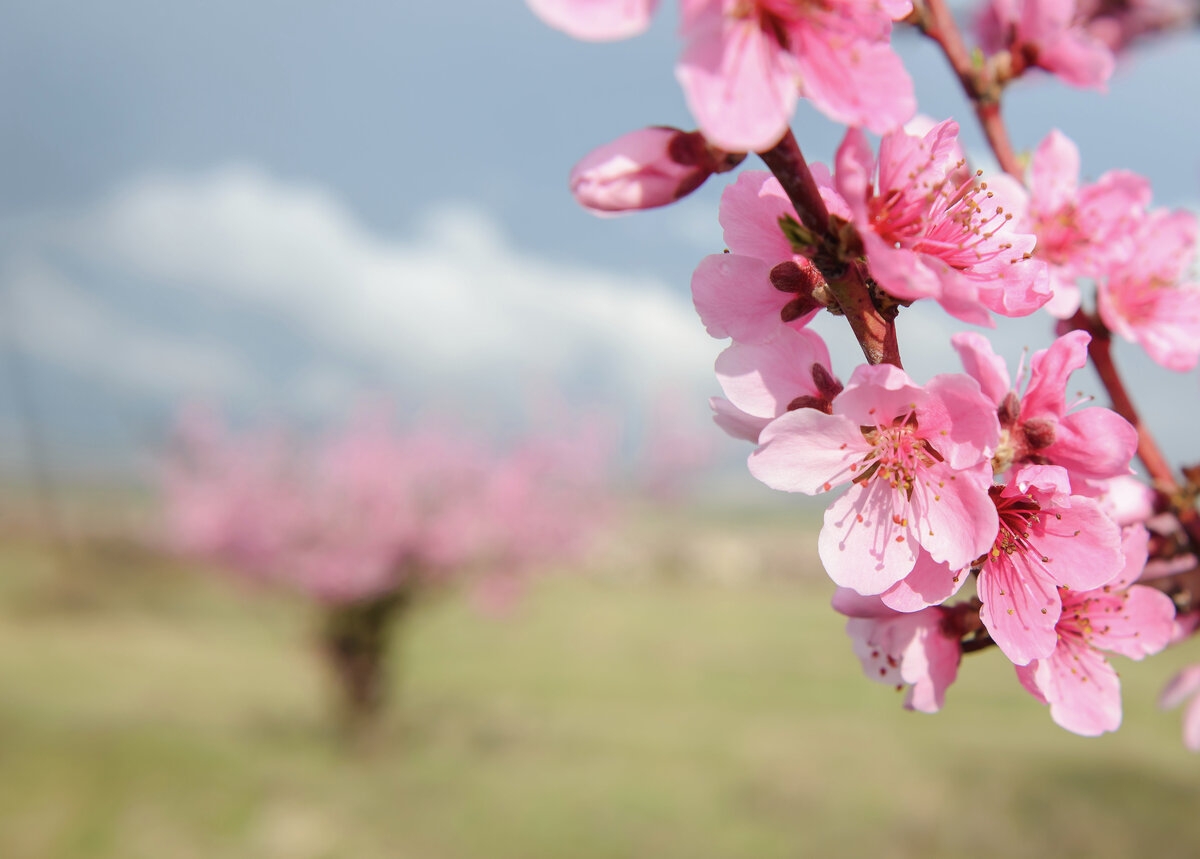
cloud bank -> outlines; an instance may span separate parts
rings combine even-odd
[[[653,279],[558,262],[510,246],[501,225],[477,209],[460,205],[433,210],[412,236],[390,237],[371,231],[325,189],[280,181],[253,167],[229,167],[201,175],[150,175],[132,180],[86,210],[41,220],[1,272],[20,348],[36,358],[149,395],[260,400],[308,413],[343,409],[366,391],[385,389],[439,402],[477,402],[491,406],[518,398],[532,386],[562,390],[573,400],[610,399],[641,407],[664,389],[694,391],[699,403],[713,387],[711,365],[716,352],[684,297]],[[292,344],[273,356],[271,342]]]

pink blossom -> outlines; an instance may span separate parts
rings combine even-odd
[[[890,610],[876,597],[864,597],[846,588],[839,588],[833,599],[833,608],[848,617],[846,629],[866,676],[875,681],[900,688],[909,686],[904,705],[908,709],[930,713],[938,711],[943,706],[946,689],[956,678],[962,652],[958,638],[945,631],[945,611],[936,607],[913,613],[901,613]]]
[[[1104,90],[1114,67],[1114,58],[1109,47],[1085,30],[1076,20],[1076,0],[990,0],[979,18],[980,39],[985,50],[992,53],[1007,49],[1012,55],[1014,68],[1018,71],[1029,66],[1037,66],[1056,75],[1069,84],[1079,87]]]
[[[272,562],[287,545],[287,533],[303,520],[302,494],[289,471],[286,445],[279,433],[259,432],[235,440],[214,415],[194,407],[180,415],[175,455],[163,474],[166,527],[169,543],[183,553],[228,559],[249,577],[269,581],[273,574]]]
[[[1200,664],[1193,664],[1183,669],[1172,678],[1162,692],[1159,701],[1159,706],[1163,709],[1171,709],[1188,701],[1183,718],[1183,740],[1185,747],[1194,752],[1200,752]]]
[[[712,401],[718,424],[735,437],[757,441],[761,430],[772,420],[790,410],[808,407],[830,412],[832,401],[843,387],[832,374],[828,351],[823,340],[813,331],[781,328],[773,339],[759,344],[735,344],[725,350],[716,361],[717,378],[729,400]]]
[[[1178,644],[1193,636],[1200,625],[1200,610],[1193,610],[1176,614],[1170,644]],[[1148,573],[1144,578],[1151,578]]]
[[[1076,17],[1087,32],[1110,48],[1115,53],[1128,49],[1131,44],[1145,37],[1194,24],[1200,14],[1200,7],[1192,0],[1079,0]]]
[[[526,0],[529,6],[545,23],[578,39],[590,41],[604,41],[617,40],[640,34],[647,29],[658,0]]]
[[[1098,310],[1103,321],[1110,330],[1140,345],[1154,361],[1171,370],[1186,371],[1195,366],[1200,356],[1200,283],[1186,280],[1194,256],[1197,229],[1196,218],[1187,212],[1158,210],[1145,214],[1130,235],[1131,252],[1121,259],[1111,261],[1097,281]]]
[[[793,2],[789,0],[682,0],[682,34],[687,43],[676,70],[690,108],[708,138],[730,151],[762,151],[774,145],[786,131],[800,94],[811,99],[816,107],[835,121],[866,126],[877,132],[885,132],[905,122],[916,110],[911,80],[888,43],[893,18],[903,17],[912,7],[906,0],[836,0],[823,4]]]
[[[794,249],[780,226],[780,218],[799,219],[778,180],[766,171],[744,171],[722,194],[719,216],[729,253],[705,256],[694,272],[691,284],[694,304],[709,334],[717,338],[731,337],[736,342],[760,342],[772,338],[784,324],[798,329],[809,322],[821,306],[813,297],[813,290],[824,281],[810,261]],[[825,180],[823,191],[836,212],[838,200],[818,169],[817,180]]]
[[[1076,145],[1059,131],[1053,129],[1036,149],[1032,158],[1030,174],[1030,200],[1026,225],[1037,235],[1036,257],[1048,263],[1054,296],[1045,309],[1058,318],[1070,318],[1080,307],[1079,278],[1099,276],[1109,261],[1136,250],[1130,246],[1130,233],[1150,200],[1151,192],[1148,181],[1130,171],[1116,170],[1106,172],[1096,182],[1079,187],[1080,157]]]
[[[817,548],[832,581],[863,594],[880,594],[915,571],[922,548],[934,562],[960,570],[991,546],[997,529],[996,511],[987,494],[991,479],[990,458],[1000,432],[994,411],[973,380],[961,375],[940,375],[923,387],[915,385],[901,369],[888,365],[857,367],[847,387],[833,400],[831,415],[812,407],[789,411],[772,421],[761,433],[761,446],[750,456],[750,472],[772,488],[815,495],[847,482],[852,485],[826,512]]]
[[[889,43],[892,21],[904,17],[913,9],[910,0],[833,0],[823,4],[776,0],[681,0],[681,34],[687,43],[675,70],[690,108],[706,138],[728,152],[764,151],[775,145],[785,133],[801,95],[835,121],[866,126],[879,133],[898,126],[912,116],[916,105],[911,80]],[[606,40],[637,34],[645,29],[656,4],[653,0],[527,0],[531,8],[550,25],[583,39]]]
[[[1126,589],[1110,586],[1083,592],[1062,590],[1062,614],[1055,628],[1057,639],[1052,653],[1015,668],[1020,682],[1037,700],[1049,705],[1052,719],[1064,729],[1086,736],[1095,736],[1120,727],[1122,713],[1119,677],[1101,651],[1107,651],[1138,660],[1162,650],[1169,641],[1175,609],[1171,599],[1161,592],[1147,586],[1135,585]]]
[[[850,129],[837,153],[835,186],[847,205],[864,246],[868,266],[878,285],[902,302],[932,297],[957,319],[982,325],[993,325],[988,310],[1007,316],[1025,316],[1047,302],[1051,295],[1044,264],[1032,258],[1036,237],[1017,230],[1025,198],[1016,183],[1003,176],[983,181],[978,173],[963,182],[954,177],[962,176],[955,122],[947,119],[919,138],[898,130],[883,136],[877,161],[860,129]]]
[[[165,484],[169,540],[181,551],[221,563],[233,571],[255,579],[295,589],[327,602],[344,603],[376,598],[407,587],[495,577],[516,581],[537,565],[572,551],[602,522],[605,494],[599,491],[602,469],[595,468],[597,440],[582,431],[564,439],[536,438],[501,455],[444,424],[430,424],[402,433],[379,413],[363,413],[344,431],[314,445],[289,444],[281,435],[232,437],[213,420],[188,419],[181,427],[182,452],[167,469]]]
[[[1105,488],[1103,481],[1131,473],[1130,464],[1137,447],[1137,431],[1123,418],[1107,408],[1094,407],[1072,412],[1065,398],[1069,376],[1087,365],[1090,334],[1076,330],[1057,338],[1051,346],[1032,355],[1028,384],[1023,395],[1012,388],[1006,369],[985,338],[975,332],[960,332],[950,338],[962,361],[965,372],[980,383],[981,388],[997,407],[1002,433],[994,464],[998,474],[1012,466],[1028,462],[1057,465],[1068,469],[1074,492],[1096,496]]]
[[[569,182],[572,193],[581,205],[597,214],[614,214],[667,205],[691,193],[715,172],[723,172],[739,164],[743,156],[729,156],[708,146],[701,134],[667,127],[651,127],[628,133],[592,151],[572,169]]]
[[[1157,499],[1157,494],[1152,488],[1135,477],[1127,475],[1113,478],[1102,483],[1100,495],[1096,496],[1104,511],[1119,525],[1124,526],[1146,522],[1154,516]]]
[[[1109,583],[1126,567],[1120,530],[1093,499],[1070,494],[1067,472],[1058,466],[1027,465],[1017,470],[1008,485],[992,487],[991,494],[999,515],[999,528],[995,543],[980,566],[977,586],[982,605],[980,617],[994,641],[1011,661],[1020,666],[1051,655],[1055,648],[1056,630],[1063,608],[1061,587],[1083,592]]]

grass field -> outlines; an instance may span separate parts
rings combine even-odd
[[[61,561],[35,545],[9,541],[0,554],[0,857],[170,857],[511,857],[1090,856],[1200,856],[1200,761],[1180,746],[1178,715],[1157,713],[1153,701],[1171,671],[1198,655],[1182,649],[1141,665],[1123,661],[1127,725],[1117,734],[1090,741],[1062,732],[1022,689],[998,652],[970,657],[941,715],[902,712],[898,692],[865,680],[828,602],[829,585],[810,572],[791,581],[621,574],[547,579],[506,619],[481,618],[462,598],[433,600],[410,618],[393,665],[397,694],[376,735],[354,748],[337,741],[326,706],[326,680],[310,644],[314,618],[303,601],[239,589],[222,580],[130,554]]]

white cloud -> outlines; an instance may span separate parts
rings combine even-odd
[[[243,396],[249,394],[247,367],[213,345],[184,342],[106,308],[56,270],[40,262],[26,259],[8,262],[3,273],[5,322],[10,340],[23,351],[88,377],[106,380],[117,379],[142,392],[167,396],[184,390],[196,394]]]
[[[272,385],[275,406],[287,401],[304,412],[340,411],[359,394],[383,383],[451,399],[488,395],[491,402],[519,397],[529,386],[588,381],[608,395],[641,402],[666,387],[697,391],[698,409],[715,386],[710,368],[720,345],[708,339],[687,300],[652,279],[555,262],[512,248],[497,222],[470,206],[448,206],[431,213],[415,235],[395,239],[370,231],[326,190],[281,182],[253,168],[233,167],[197,176],[155,175],[135,179],[85,211],[47,223],[39,218],[40,251],[2,274],[23,321],[23,348],[44,358],[148,392],[254,398]],[[164,291],[178,301],[214,300],[240,321],[228,330],[202,330],[198,325],[161,331],[127,294],[119,301],[86,278],[98,272],[102,280]],[[255,327],[278,326],[314,349],[281,380],[253,361]]]

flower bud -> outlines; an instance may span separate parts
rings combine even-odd
[[[1002,400],[998,407],[997,412],[999,421],[1002,428],[1010,428],[1014,425],[1018,419],[1020,411],[1020,397],[1013,391],[1009,391]]]
[[[1056,438],[1056,430],[1055,421],[1042,417],[1035,417],[1024,422],[1023,427],[1025,437],[1030,448],[1034,450],[1041,450],[1053,444]]]
[[[714,173],[730,170],[744,159],[743,153],[728,153],[711,147],[699,132],[685,132],[671,127],[650,127],[626,134],[588,154],[570,171],[570,191],[582,206],[598,214],[613,214],[666,205],[692,192]]]
[[[831,401],[844,391],[844,385],[822,364],[814,362],[811,367],[810,371],[814,384],[821,396],[828,401]]]

